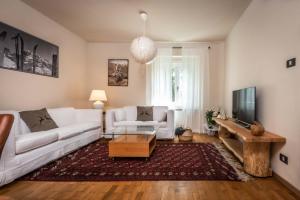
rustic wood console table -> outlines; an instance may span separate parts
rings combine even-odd
[[[286,139],[273,133],[267,131],[261,136],[253,136],[249,130],[237,124],[231,119],[225,120],[214,118],[217,124],[220,125],[219,133],[219,137],[227,148],[243,163],[244,169],[248,174],[258,177],[266,177],[272,175],[272,171],[270,165],[270,147],[271,143],[282,142],[282,143],[286,141]]]

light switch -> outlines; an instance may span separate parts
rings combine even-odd
[[[287,60],[286,67],[288,68],[296,66],[296,58],[292,58],[292,59]]]

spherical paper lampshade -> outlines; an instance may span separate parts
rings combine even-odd
[[[138,63],[144,64],[149,62],[154,59],[155,55],[156,57],[157,50],[154,42],[149,38],[145,36],[146,34],[146,23],[148,16],[148,15],[145,11],[141,11],[140,14],[141,19],[144,21],[144,29],[143,36],[138,37],[133,40],[131,45],[130,50],[133,56]]]
[[[142,37],[135,38],[132,42],[131,47],[130,49],[133,56],[138,63],[144,64],[149,62],[154,59],[155,55],[156,57],[157,49],[154,42],[149,38],[145,36],[140,36]]]

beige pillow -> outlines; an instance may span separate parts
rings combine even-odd
[[[151,106],[137,106],[137,121],[153,121],[153,107]]]

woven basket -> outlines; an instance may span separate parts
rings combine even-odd
[[[193,134],[191,129],[187,129],[183,134],[179,136],[179,141],[183,141],[186,142],[194,140],[193,139]]]

